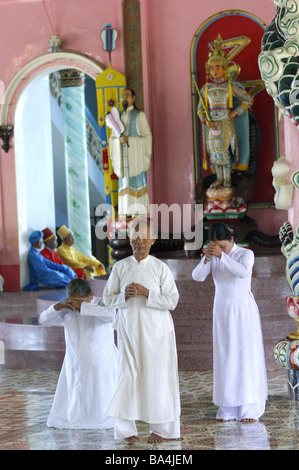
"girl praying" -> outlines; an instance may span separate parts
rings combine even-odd
[[[267,396],[267,384],[262,333],[259,311],[251,290],[251,281],[254,262],[254,254],[251,250],[237,246],[235,242],[235,233],[225,223],[215,223],[210,228],[208,237],[210,241],[205,250],[205,255],[192,273],[193,280],[203,282],[211,272],[215,286],[215,293],[213,311],[213,402],[219,407],[216,419],[223,422],[230,420],[239,420],[243,422],[254,422],[264,413]]]

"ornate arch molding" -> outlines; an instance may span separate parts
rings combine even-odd
[[[34,59],[29,62],[21,69],[17,73],[9,84],[5,92],[0,113],[0,137],[3,141],[3,147],[4,151],[8,152],[9,146],[8,139],[14,124],[14,116],[16,107],[20,96],[25,87],[39,75],[44,72],[48,72],[61,68],[74,68],[83,72],[95,79],[105,68],[103,65],[86,55],[77,52],[69,51],[60,51],[45,54]]]

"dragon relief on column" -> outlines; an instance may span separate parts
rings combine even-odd
[[[266,90],[273,99],[276,106],[281,110],[282,114],[291,120],[295,126],[299,127],[299,0],[272,0],[276,6],[276,15],[263,36],[261,51],[258,60],[261,76],[265,83]],[[296,379],[292,384],[292,370],[297,371],[299,367],[299,226],[294,230],[287,220],[280,229],[279,236],[281,242],[282,252],[286,259],[286,276],[291,293],[287,298],[287,309],[289,316],[297,322],[298,328],[296,332],[289,334],[287,338],[279,341],[274,348],[274,356],[277,363],[290,371],[288,383],[293,395],[298,386]],[[294,188],[299,190],[299,168],[290,176],[287,159],[283,155],[274,164],[272,170],[275,191],[275,208],[287,210],[291,207]]]
[[[298,58],[299,54],[299,0],[272,0],[277,7],[275,17],[271,23],[265,31],[262,42],[261,51],[258,60],[261,76],[265,83],[266,89],[269,94],[273,99],[277,107],[281,110],[283,114],[291,119],[297,127],[299,124],[299,62]]]

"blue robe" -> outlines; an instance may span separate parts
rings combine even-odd
[[[30,283],[25,286],[24,290],[28,291],[42,289],[47,287],[50,288],[65,288],[72,279],[77,277],[77,274],[69,267],[65,265],[59,265],[47,259],[40,254],[36,248],[30,247],[28,255],[28,259]]]

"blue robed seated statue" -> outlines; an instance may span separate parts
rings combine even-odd
[[[24,288],[25,291],[41,290],[45,288],[65,288],[72,279],[77,277],[77,274],[69,267],[65,265],[60,265],[49,260],[40,254],[40,250],[42,246],[43,232],[39,231],[33,231],[29,236],[28,240],[31,245],[28,254],[28,261],[30,282]]]

